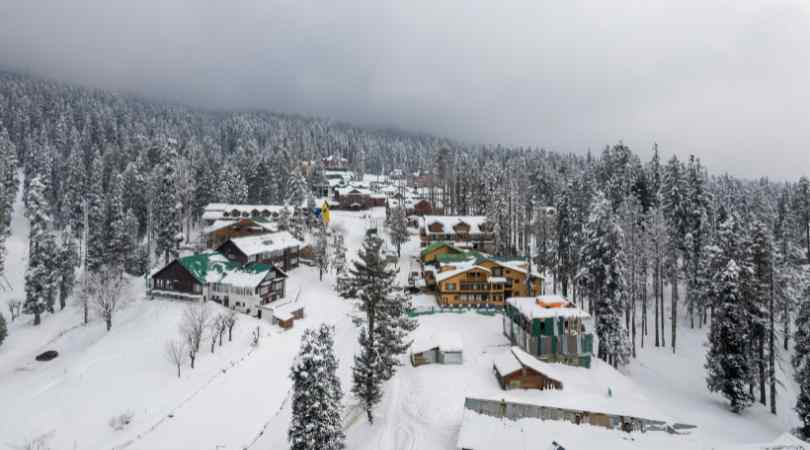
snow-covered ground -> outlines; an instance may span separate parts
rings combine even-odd
[[[112,331],[107,333],[99,320],[82,327],[80,311],[72,307],[53,315],[45,315],[42,326],[32,327],[29,315],[11,324],[9,337],[0,350],[0,446],[20,444],[33,437],[51,432],[53,449],[168,449],[191,448],[232,449],[286,449],[286,433],[290,415],[288,373],[303,329],[325,322],[336,327],[336,350],[340,360],[339,375],[347,394],[345,423],[348,449],[400,449],[449,450],[455,448],[462,419],[464,396],[493,388],[492,358],[509,347],[500,332],[500,318],[473,313],[421,315],[414,337],[425,338],[439,331],[457,332],[463,339],[465,364],[458,366],[429,365],[415,368],[406,363],[387,385],[374,425],[370,425],[350,395],[350,371],[358,333],[351,320],[353,304],[336,296],[332,273],[319,282],[317,269],[304,266],[291,271],[287,290],[289,300],[298,296],[306,309],[306,317],[287,332],[259,320],[240,315],[233,340],[211,354],[206,344],[193,371],[185,367],[179,380],[164,354],[165,341],[176,337],[184,302],[143,299],[143,280],[132,281],[132,302],[116,316]],[[645,348],[624,372],[629,378],[620,380],[670,418],[699,426],[682,448],[710,448],[730,443],[769,442],[798,423],[791,407],[796,393],[789,373],[784,375],[778,417],[771,416],[764,407],[756,406],[741,415],[730,414],[720,397],[706,392],[703,364],[705,330],[679,329],[679,353],[673,356],[669,349]],[[22,298],[27,248],[27,224],[18,201],[8,247],[7,278],[14,291],[0,293],[0,305],[5,313],[8,298]],[[383,209],[366,212],[333,211],[333,226],[344,231],[350,258],[356,254],[368,225],[380,225]],[[414,266],[419,244],[415,238],[402,248],[400,281],[404,284]],[[115,432],[108,424],[111,417],[127,412],[134,414],[129,427]],[[34,356],[45,349],[59,350],[60,357],[48,363],[34,362]],[[262,341],[258,349],[250,346],[250,333],[258,326],[262,327]],[[580,440],[577,450],[599,440]],[[678,449],[677,437],[666,440]],[[622,377],[614,372],[605,372],[610,377]],[[429,305],[429,297],[418,300]]]

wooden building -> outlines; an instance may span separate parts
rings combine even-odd
[[[421,220],[419,231],[421,247],[425,247],[432,243],[439,242],[448,242],[457,247],[491,253],[495,250],[495,241],[494,226],[488,222],[485,216],[424,216]]]
[[[272,324],[277,325],[284,329],[289,329],[293,327],[296,320],[300,320],[304,318],[304,307],[301,303],[293,302],[289,302],[282,305],[269,305],[263,306],[266,316]]]
[[[164,267],[152,273],[149,279],[149,296],[206,301],[211,300],[248,314],[261,317],[260,307],[284,299],[287,274],[270,264],[256,263],[243,264],[230,260],[219,252],[207,251],[195,255],[178,258]]]
[[[513,347],[510,351],[502,354],[495,358],[493,369],[496,378],[502,389],[506,390],[515,389],[559,390],[563,389],[562,377],[554,377],[555,368],[551,364],[543,363],[525,352],[518,347]]]
[[[260,217],[254,218],[241,218],[234,220],[217,220],[203,230],[205,237],[207,249],[215,249],[230,239],[233,238],[265,234],[277,231],[276,225],[266,218]]]
[[[216,249],[230,259],[245,264],[256,262],[272,264],[281,267],[285,272],[298,267],[300,253],[304,244],[286,231],[281,232],[234,238],[230,239]]]
[[[441,255],[465,255],[464,251],[455,247],[451,244],[446,242],[436,242],[430,244],[422,249],[420,253],[420,260],[423,265],[428,264],[433,264],[437,262],[437,258]]]
[[[426,199],[420,199],[415,202],[408,212],[413,215],[422,216],[434,214],[434,209],[430,200]]]
[[[376,193],[366,188],[354,186],[350,186],[345,188],[336,188],[334,198],[333,209],[354,210],[365,210],[374,207],[385,207],[387,200],[386,194]]]
[[[586,321],[590,316],[563,297],[551,295],[532,297],[512,297],[506,301],[503,318],[503,333],[512,344],[543,361],[552,362],[559,362],[575,366],[590,367],[593,350],[593,335],[586,330]]]
[[[260,205],[240,204],[218,203],[212,203],[205,206],[201,219],[206,226],[211,226],[217,221],[223,220],[232,221],[245,218],[262,218],[268,221],[272,221],[276,220],[281,212],[286,207],[283,205]]]
[[[471,307],[475,308],[488,307],[502,307],[504,303],[504,291],[506,280],[502,277],[494,277],[489,269],[475,265],[465,265],[458,269],[443,267],[443,269],[448,269],[435,274],[435,281],[437,302],[440,306],[451,307]]]
[[[482,257],[476,260],[475,264],[490,270],[493,277],[501,277],[505,279],[504,290],[504,298],[533,296],[542,292],[542,278],[541,274],[533,270],[531,274],[531,286],[527,285],[528,261],[524,260],[518,260],[493,257]]]

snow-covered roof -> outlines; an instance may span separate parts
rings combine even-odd
[[[498,284],[507,282],[507,279],[504,277],[489,277],[488,280],[489,283]]]
[[[473,269],[479,269],[488,273],[490,273],[490,270],[484,267],[473,265],[468,266],[442,272],[436,275],[436,281],[439,282],[446,280],[462,273],[464,273]]]
[[[522,366],[516,357],[510,352],[504,352],[496,356],[493,362],[495,368],[500,375],[503,376],[510,374],[522,369]]]
[[[252,236],[231,238],[230,241],[243,253],[247,256],[252,256],[267,252],[272,252],[294,247],[302,247],[304,244],[286,231]]]
[[[513,355],[520,364],[559,382],[565,384],[565,378],[573,373],[574,374],[579,374],[576,372],[569,372],[562,368],[563,364],[553,363],[547,363],[540,360],[526,352],[517,346],[513,346],[510,353]]]
[[[301,303],[295,302],[290,302],[280,305],[267,305],[263,306],[263,308],[272,310],[272,314],[277,320],[286,321],[293,318],[295,312],[303,309],[304,307]]]
[[[507,269],[515,271],[523,274],[527,274],[528,270],[528,265],[527,261],[523,260],[501,260],[497,258],[491,257],[483,257],[478,261],[488,260],[492,261],[497,264]],[[543,278],[541,274],[535,270],[532,270],[532,278]]]
[[[218,211],[223,212],[230,212],[234,210],[241,212],[247,212],[249,213],[255,210],[261,212],[266,211],[271,212],[278,212],[284,209],[285,205],[271,205],[249,204],[214,203],[210,203],[204,208],[204,212],[208,212],[210,211],[214,212]]]
[[[551,450],[559,447],[571,450],[589,449],[612,450],[691,450],[703,448],[695,436],[675,435],[660,432],[631,433],[585,424],[579,425],[562,421],[542,420],[538,418],[527,418],[516,420],[510,420],[488,416],[465,409],[455,448],[466,448],[478,450]]]
[[[464,223],[470,226],[471,231],[481,232],[480,226],[488,222],[486,216],[437,216],[431,215],[422,217],[421,227],[425,229],[425,232],[430,233],[428,227],[432,224],[438,223],[442,225],[444,229],[443,233],[453,232],[452,231],[456,225]]]
[[[530,319],[540,319],[557,317],[570,318],[590,318],[589,314],[583,310],[573,306],[565,307],[548,307],[539,305],[537,300],[540,299],[540,303],[549,304],[554,298],[558,297],[565,301],[564,305],[570,305],[572,304],[560,296],[541,296],[537,297],[512,297],[507,299],[507,303],[518,310],[524,316]]]
[[[413,353],[419,353],[430,350],[437,347],[442,352],[463,352],[463,344],[461,336],[457,333],[453,332],[440,332],[435,334],[434,334],[428,339],[417,340],[413,345]]]
[[[214,232],[234,225],[238,221],[232,220],[217,219],[210,225],[204,228],[203,233],[205,234],[209,234]],[[272,224],[268,222],[260,220],[253,220],[250,218],[244,218],[244,220],[251,220],[258,227],[264,230],[271,231],[276,231],[276,227]]]

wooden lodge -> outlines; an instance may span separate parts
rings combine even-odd
[[[518,347],[514,347],[509,351],[500,355],[494,360],[493,371],[498,382],[503,390],[517,389],[558,390],[563,389],[562,377],[554,377],[555,368],[550,364],[544,363],[525,352]]]
[[[215,249],[227,241],[232,238],[251,236],[270,233],[276,231],[276,226],[267,219],[260,217],[254,218],[241,218],[233,220],[217,220],[203,230],[206,242],[206,247],[210,249]]]
[[[351,186],[344,188],[336,188],[334,191],[334,200],[332,204],[332,209],[355,210],[365,210],[374,207],[385,207],[387,199],[386,194],[377,193],[373,192],[369,189],[362,187]]]
[[[251,315],[261,316],[260,306],[270,304],[284,298],[287,274],[273,265],[255,262],[244,264],[229,259],[220,253],[211,251],[201,253],[176,259],[163,268],[152,273],[149,282],[149,296],[207,301],[211,300]]]
[[[260,218],[266,221],[273,221],[277,220],[285,206],[281,205],[258,205],[240,204],[218,203],[212,203],[205,206],[201,219],[206,226],[211,226],[217,221],[225,220],[230,221],[249,218]]]
[[[283,231],[252,236],[238,237],[229,239],[216,249],[230,259],[245,264],[256,262],[272,264],[281,267],[285,272],[298,267],[300,254],[304,245],[301,241],[293,237],[289,232]]]
[[[494,226],[488,222],[485,216],[424,216],[421,220],[419,229],[421,246],[425,247],[434,242],[446,242],[451,243],[457,247],[491,253],[495,248],[495,239]]]
[[[512,261],[480,256],[473,261],[469,261],[470,253],[456,254],[449,250],[451,247],[444,246],[436,249],[436,253],[442,248],[446,249],[446,253],[434,255],[435,261],[458,259],[458,263],[452,262],[440,264],[438,271],[426,270],[425,285],[435,286],[438,305],[454,307],[503,307],[505,300],[514,296],[526,296],[541,292],[542,288],[542,278],[539,273],[532,271],[530,276],[531,285],[527,284],[528,264],[524,261]]]
[[[503,333],[512,344],[543,361],[552,362],[559,362],[575,366],[590,367],[593,348],[593,334],[586,331],[585,321],[591,317],[561,296],[548,295],[535,297],[514,297],[507,300],[504,310],[503,323]]]

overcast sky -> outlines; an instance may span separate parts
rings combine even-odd
[[[654,141],[664,153],[698,154],[714,172],[726,171],[742,176],[796,177],[810,172],[810,1],[765,0],[608,0],[582,1],[362,0],[345,2],[300,0],[1,0],[0,5],[0,65],[68,81],[208,107],[225,108],[258,108],[323,116],[354,123],[394,126],[472,142],[538,146],[554,150],[582,152],[621,140],[646,157]]]

